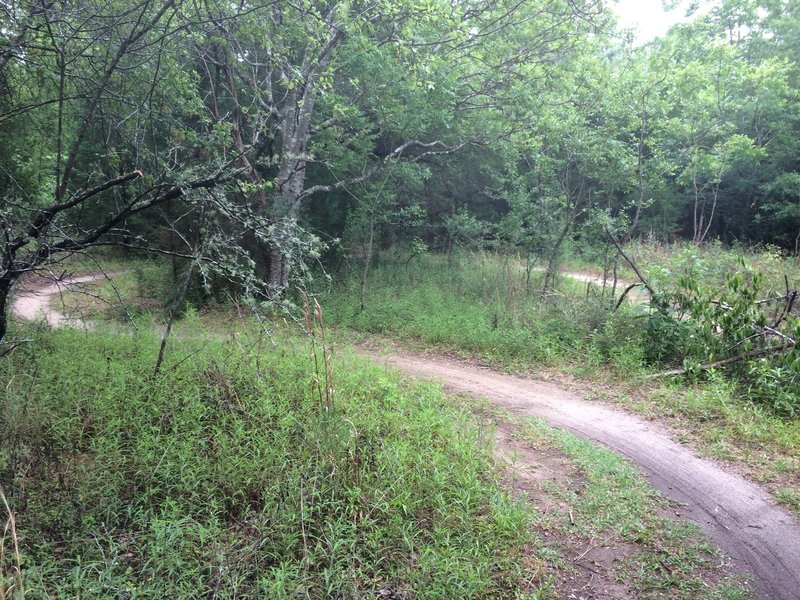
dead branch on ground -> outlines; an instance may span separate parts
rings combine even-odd
[[[749,351],[736,356],[695,367],[675,369],[659,373],[643,376],[642,379],[657,379],[667,377],[684,375],[695,370],[704,372],[709,370],[726,366],[752,358],[777,354],[791,350],[796,347],[796,343],[793,339],[783,344]]]

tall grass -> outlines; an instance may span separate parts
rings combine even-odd
[[[741,263],[744,262],[753,271],[761,273],[765,279],[765,288],[774,291],[785,290],[787,279],[791,288],[800,285],[800,260],[795,256],[788,255],[776,246],[754,247],[742,245],[727,247],[716,241],[698,247],[688,242],[679,242],[668,244],[651,240],[639,240],[629,244],[625,251],[652,277],[660,278],[662,283],[667,283],[690,270],[697,272],[702,278],[704,285],[711,288],[722,289],[728,276],[741,271]],[[623,263],[622,268],[630,278],[634,276],[631,271]]]
[[[24,596],[24,588],[22,578],[22,562],[19,547],[19,540],[16,527],[16,519],[1,485],[0,487],[0,497],[5,518],[2,534],[0,534],[0,600],[6,600]]]
[[[359,310],[357,280],[344,279],[323,300],[330,318],[338,324],[369,333],[385,333],[418,340],[425,345],[479,355],[492,361],[524,368],[579,360],[588,369],[606,365],[628,372],[641,366],[641,309],[612,311],[610,298],[602,295],[602,288],[566,278],[559,278],[557,295],[543,298],[539,292],[543,273],[534,271],[528,276],[522,264],[513,257],[476,253],[460,257],[424,256],[410,263],[386,262],[374,268],[364,310]]]
[[[741,396],[790,418],[800,414],[797,352],[738,363],[742,343],[753,344],[762,322],[783,329],[773,334],[789,341],[800,331],[796,303],[791,299],[798,274],[794,263],[771,250],[752,251],[748,257],[738,250],[681,247],[675,255],[661,254],[661,262],[640,262],[639,269],[667,305],[649,306],[647,299],[628,295],[620,307],[611,293],[611,284],[585,283],[565,273],[559,281],[555,293],[542,296],[540,272],[527,273],[522,263],[513,257],[472,252],[459,258],[425,255],[410,264],[385,262],[374,269],[364,311],[357,300],[357,281],[345,279],[324,299],[334,319],[348,328],[415,339],[423,344],[482,357],[490,361],[518,368],[571,364],[580,374],[603,370],[624,378],[649,370],[663,371],[675,367],[691,369],[724,358],[732,362],[726,372],[739,383]],[[649,254],[656,261],[657,247],[637,245],[630,253]],[[627,282],[617,284],[616,298]]]
[[[451,260],[441,256],[424,257],[407,264],[385,261],[374,268],[364,312],[358,310],[356,281],[340,280],[324,300],[329,315],[344,327],[370,333],[385,333],[449,351],[480,356],[496,364],[534,370],[541,366],[567,367],[579,375],[611,374],[627,386],[628,405],[647,414],[680,420],[679,429],[687,431],[704,451],[718,456],[723,445],[726,460],[737,460],[757,478],[770,480],[777,498],[797,512],[797,435],[799,422],[785,406],[800,408],[794,383],[797,371],[780,367],[769,369],[757,390],[753,382],[712,372],[653,391],[636,380],[635,375],[681,363],[692,343],[698,344],[697,328],[687,320],[664,318],[643,303],[626,302],[617,313],[600,289],[562,277],[558,284],[560,294],[543,298],[538,292],[541,274],[534,271],[529,287],[523,265],[512,258],[487,254],[469,254]],[[740,266],[737,253],[725,254],[718,265],[711,254],[694,254],[694,249],[682,246],[676,255],[654,246],[648,250],[662,252],[663,265],[648,265],[655,274],[659,269],[690,262],[708,269],[697,279],[699,286],[722,286],[729,270]],[[792,259],[755,253],[762,268],[771,266],[768,282],[786,284],[781,273],[785,266],[791,283]],[[767,370],[770,364],[760,359],[755,366]]]
[[[1,364],[6,406],[0,417],[0,473],[19,534],[26,598],[230,598],[237,597],[280,598],[367,597],[464,598],[517,597],[536,590],[524,562],[514,558],[531,540],[531,511],[499,491],[486,442],[465,413],[453,408],[433,386],[402,386],[395,376],[346,356],[335,358],[336,403],[321,405],[307,345],[286,343],[260,352],[261,344],[205,342],[205,348],[176,348],[158,376],[152,376],[158,342],[149,335],[124,336],[57,331],[44,338],[35,353],[21,349]],[[196,351],[188,362],[179,357]]]

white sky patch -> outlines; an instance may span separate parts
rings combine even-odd
[[[686,11],[694,3],[689,0],[682,0],[676,3],[676,7],[669,11],[665,11],[661,0],[619,0],[615,2],[609,3],[612,10],[617,14],[620,27],[633,29],[635,33],[635,44],[643,44],[657,37],[663,37],[670,28],[677,23],[690,21],[700,15],[708,12],[713,2],[706,0],[699,0],[699,9],[690,17],[686,18]]]

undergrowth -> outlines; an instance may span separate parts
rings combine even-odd
[[[692,377],[700,377],[716,363],[739,385],[738,395],[788,418],[800,417],[800,357],[795,347],[786,352],[772,352],[778,342],[795,339],[800,332],[793,296],[781,278],[781,287],[771,287],[775,269],[768,278],[737,257],[737,271],[726,260],[719,273],[709,274],[708,260],[692,255],[677,257],[672,269],[654,264],[644,269],[657,293],[653,300],[631,293],[618,306],[620,295],[630,282],[618,281],[615,289],[595,281],[587,283],[565,275],[560,278],[555,293],[541,293],[542,272],[527,272],[519,260],[508,256],[475,253],[458,256],[421,256],[410,262],[384,260],[372,269],[363,311],[358,300],[359,280],[344,277],[323,298],[332,320],[350,329],[416,340],[424,345],[481,357],[493,363],[517,369],[532,370],[542,367],[571,367],[580,375],[604,371],[626,381],[634,376],[677,368]],[[737,355],[749,353],[754,360],[738,360]]]
[[[552,366],[579,359],[588,367],[607,365],[625,374],[641,369],[643,357],[638,343],[643,333],[634,322],[642,317],[636,310],[610,311],[609,301],[596,286],[587,293],[587,284],[563,279],[559,281],[560,292],[542,299],[538,291],[543,274],[534,271],[528,278],[523,267],[514,259],[474,253],[463,259],[429,256],[419,258],[409,264],[384,262],[372,270],[365,310],[359,310],[357,280],[345,279],[322,299],[330,319],[343,326],[370,333],[383,333],[417,340],[426,345],[480,356],[493,362],[517,368],[529,369],[538,365]]]
[[[745,262],[752,270],[761,273],[765,279],[765,287],[779,289],[784,287],[786,278],[794,286],[800,279],[800,260],[795,256],[790,256],[776,246],[748,246],[744,245],[724,246],[718,241],[713,241],[699,247],[689,242],[679,242],[667,244],[650,240],[648,241],[634,241],[627,246],[627,252],[638,264],[643,265],[652,270],[661,270],[678,271],[690,266],[701,270],[704,283],[713,289],[720,290],[724,289],[727,276],[741,271],[741,263]],[[623,261],[619,268],[632,280],[635,275]]]
[[[520,549],[533,544],[530,508],[500,492],[487,445],[466,414],[455,409],[434,386],[401,384],[396,376],[353,359],[340,359],[334,370],[336,394],[331,404],[320,402],[308,345],[205,341],[200,347],[176,347],[158,377],[152,376],[157,344],[151,335],[126,336],[63,330],[42,337],[34,353],[22,347],[1,363],[5,402],[0,417],[0,479],[16,520],[24,598],[318,598],[327,597],[468,598],[535,597],[542,582],[532,581]],[[9,584],[16,575],[8,561],[1,576]]]
[[[604,545],[627,544],[636,549],[628,555],[619,558],[619,578],[630,583],[638,598],[658,598],[666,596],[689,599],[706,598],[744,599],[749,597],[748,587],[738,578],[729,576],[720,566],[726,563],[718,551],[709,543],[696,524],[667,517],[666,504],[641,477],[638,469],[613,452],[560,430],[552,429],[540,421],[530,418],[523,429],[523,434],[533,440],[545,438],[570,456],[587,476],[583,487],[576,490],[560,490],[556,493],[572,508],[567,515],[549,515],[543,520],[546,527],[569,527],[573,534],[590,540]],[[604,537],[603,543],[594,541]]]
[[[627,302],[615,313],[599,287],[561,277],[558,295],[540,298],[536,271],[527,289],[524,270],[514,259],[476,253],[455,261],[435,256],[420,258],[408,265],[385,261],[374,268],[363,313],[354,300],[358,282],[344,279],[324,299],[329,315],[348,330],[385,334],[440,349],[480,357],[496,365],[531,372],[569,371],[586,379],[586,394],[599,397],[612,397],[643,414],[666,419],[705,454],[737,462],[754,479],[767,484],[779,502],[800,515],[797,449],[800,443],[799,399],[795,353],[780,354],[777,361],[758,360],[726,370],[690,371],[688,377],[643,381],[638,376],[681,365],[695,351],[694,365],[716,358],[708,350],[720,352],[755,333],[749,326],[755,315],[743,304],[766,293],[735,294],[728,290],[727,311],[717,310],[718,305],[705,300],[697,306],[738,336],[737,329],[745,334],[740,338],[726,339],[718,327],[700,328],[686,320],[670,318],[652,312],[647,304]],[[683,293],[688,313],[693,299]],[[719,344],[713,349],[702,335]],[[724,299],[722,288],[712,287]],[[741,262],[734,262],[745,275]],[[753,281],[740,277],[751,287]]]

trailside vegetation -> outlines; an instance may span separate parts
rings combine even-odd
[[[646,251],[638,245],[623,253],[637,270],[619,267],[617,275],[574,270],[543,286],[551,277],[546,263],[534,269],[525,260],[499,253],[453,251],[450,256],[434,255],[385,256],[372,270],[370,287],[366,296],[356,275],[344,276],[322,297],[332,320],[355,330],[419,340],[422,344],[481,356],[490,361],[526,370],[576,362],[584,373],[607,367],[625,377],[703,376],[718,370],[737,382],[741,396],[792,420],[800,414],[800,361],[796,344],[799,326],[796,288],[797,269],[774,252],[727,252],[718,248],[699,253],[692,244],[679,251],[656,258],[640,269],[631,257]]]
[[[58,276],[63,255],[106,244],[169,255],[181,264],[175,273],[274,304],[309,276],[320,259],[329,271],[344,254],[367,253],[361,280],[369,279],[369,257],[397,240],[446,250],[461,239],[477,247],[495,246],[547,265],[542,291],[551,292],[564,250],[574,241],[602,247],[608,230],[623,243],[649,236],[665,241],[684,238],[699,247],[713,240],[771,243],[796,253],[800,230],[798,206],[798,5],[787,0],[725,0],[659,38],[640,45],[615,28],[614,14],[603,2],[483,0],[464,4],[435,0],[332,2],[275,0],[254,5],[147,0],[137,4],[82,2],[17,2],[4,9],[0,40],[0,130],[6,142],[0,152],[0,226],[0,337],[6,337],[7,297],[25,274],[50,270]]]
[[[800,252],[800,3],[793,0],[720,0],[655,40],[635,44],[604,0],[271,0],[235,3],[218,0],[24,0],[0,3],[0,373],[6,400],[0,415],[0,597],[325,597],[446,598],[541,597],[550,584],[532,528],[533,511],[500,490],[487,443],[472,419],[430,386],[405,384],[356,360],[337,370],[324,331],[321,304],[335,322],[352,330],[396,335],[529,371],[535,365],[578,364],[577,371],[705,382],[725,392],[714,413],[730,398],[783,427],[785,447],[796,448],[793,425],[800,415],[800,326],[795,258]],[[143,313],[162,302],[167,326],[159,345],[150,334],[36,332],[35,344],[9,316],[13,296],[42,276],[63,282],[74,269],[105,272],[120,266],[120,283],[144,299]],[[288,316],[303,328],[305,340],[211,335],[178,358],[170,335],[180,315],[216,303],[254,312],[261,332]],[[668,588],[696,595],[704,582],[677,575],[665,565]],[[565,273],[569,261],[596,267],[592,275]],[[156,255],[165,277],[139,260]],[[783,494],[796,504],[796,485]]]
[[[535,576],[538,558],[520,560],[535,541],[531,512],[524,502],[512,500],[500,489],[486,436],[433,385],[402,385],[397,376],[358,360],[341,358],[326,376],[335,378],[335,396],[319,392],[319,377],[325,380],[326,370],[316,371],[309,342],[285,339],[278,348],[259,336],[234,338],[227,342],[201,340],[184,348],[191,360],[173,357],[154,375],[158,342],[151,334],[127,336],[64,331],[43,338],[35,354],[20,348],[0,365],[5,382],[0,459],[3,498],[13,505],[17,538],[4,534],[0,584],[13,597],[35,598],[116,597],[366,597],[464,598],[513,597],[548,586]]]

